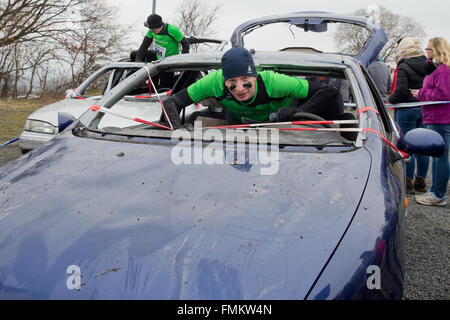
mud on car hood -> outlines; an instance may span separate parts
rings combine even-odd
[[[137,144],[95,140],[69,137],[69,132],[57,137],[49,144],[3,167],[0,176],[0,298],[58,299],[301,299],[305,297],[343,235],[357,208],[368,178],[371,157],[365,148],[339,153],[309,153],[290,151],[280,151],[278,175],[264,176],[260,174],[261,165],[175,165],[170,158],[172,142],[156,138],[154,144]],[[80,290],[68,290],[67,282],[71,274],[66,272],[70,266],[78,266],[83,284]]]

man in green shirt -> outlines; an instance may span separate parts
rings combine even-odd
[[[136,56],[135,61],[142,62],[146,61],[148,56],[148,49],[154,40],[155,43],[156,59],[161,59],[170,56],[180,54],[180,43],[182,47],[181,53],[189,53],[190,45],[188,41],[177,27],[168,23],[163,23],[161,16],[154,14],[149,16],[144,24],[149,29],[142,42]],[[175,81],[173,73],[168,72],[161,74],[158,87],[162,88],[171,88]],[[134,60],[132,52],[131,58],[132,62]]]
[[[172,125],[175,129],[181,126],[179,111],[183,108],[193,103],[197,103],[208,98],[215,98],[226,110],[228,123],[233,124],[255,122],[266,122],[270,120],[283,120],[299,110],[291,105],[294,99],[303,100],[309,98],[321,88],[315,82],[270,71],[257,72],[252,56],[246,48],[238,47],[228,50],[223,56],[221,62],[222,68],[208,75],[176,94],[165,100],[164,105]]]
[[[144,24],[149,29],[142,42],[137,54],[136,61],[145,61],[146,52],[154,40],[155,42],[155,49],[158,60],[164,57],[180,54],[180,43],[182,47],[182,53],[188,53],[190,45],[188,41],[177,27],[167,23],[163,23],[161,16],[153,14],[149,16]]]

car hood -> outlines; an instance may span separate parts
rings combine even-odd
[[[27,118],[47,122],[56,127],[58,126],[58,112],[66,112],[78,118],[90,107],[96,104],[98,100],[86,99],[75,99],[69,98],[46,106],[35,111]],[[154,121],[160,118],[161,112],[161,108],[159,103],[153,103],[145,102],[145,99],[133,99],[123,99],[116,103],[111,110],[128,116],[130,115],[141,118],[148,121]],[[126,119],[111,115],[105,115],[99,125],[99,127],[111,126],[124,127],[138,124],[131,120]]]
[[[174,144],[169,141],[157,140],[151,144],[134,144],[69,137],[70,133],[64,133],[47,145],[1,168],[0,173],[0,298],[56,299],[304,299],[334,251],[353,217],[365,187],[370,167],[370,156],[365,148],[339,153],[307,153],[286,149],[279,153],[279,169],[276,175],[261,175],[261,164],[176,165],[171,160]],[[80,290],[68,290],[68,283],[74,279],[73,265],[81,272]]]

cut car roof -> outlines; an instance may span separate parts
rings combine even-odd
[[[318,32],[326,32],[328,23],[346,23],[359,26],[369,30],[368,37],[361,49],[354,57],[361,61],[366,67],[375,59],[388,40],[383,28],[378,24],[367,18],[362,16],[337,14],[326,12],[308,11],[310,12],[298,12],[280,15],[268,16],[247,21],[238,26],[234,31],[230,40],[233,47],[244,46],[244,36],[256,29],[269,24],[284,22],[294,25],[307,31]]]

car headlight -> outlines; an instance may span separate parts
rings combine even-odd
[[[26,120],[24,129],[27,131],[37,132],[41,133],[52,134],[57,134],[59,129],[55,127],[49,123],[37,120]]]

